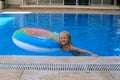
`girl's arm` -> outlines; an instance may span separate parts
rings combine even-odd
[[[87,50],[85,50],[78,48],[72,46],[71,49],[73,51],[81,53],[86,53],[91,54],[91,55],[96,57],[97,55]]]

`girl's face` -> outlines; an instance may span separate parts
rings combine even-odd
[[[68,35],[64,33],[60,33],[59,37],[61,38],[59,40],[61,45],[67,45],[65,44],[69,43],[69,36]]]

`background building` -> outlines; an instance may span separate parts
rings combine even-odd
[[[21,5],[63,5],[61,6],[68,5],[72,5],[76,6],[83,5],[89,5],[87,6],[92,5],[93,5],[97,6],[95,5],[100,6],[105,6],[103,5],[108,6],[115,6],[120,4],[120,0],[7,0],[7,3],[9,7],[13,6],[16,7],[14,6],[18,7],[17,6],[19,7]]]

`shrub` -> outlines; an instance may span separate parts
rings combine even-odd
[[[4,0],[0,0],[1,1],[6,1]]]

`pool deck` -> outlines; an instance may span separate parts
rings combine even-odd
[[[95,71],[74,71],[54,70],[48,71],[50,70],[40,70],[34,69],[36,70],[26,69],[21,70],[19,69],[8,69],[16,66],[12,66],[12,64],[35,64],[33,65],[38,64],[116,64],[120,65],[120,57],[86,57],[79,56],[75,57],[67,57],[63,56],[59,57],[40,56],[16,56],[12,55],[14,56],[0,56],[0,80],[119,80],[120,76],[120,71],[103,71],[99,70]],[[18,9],[3,9],[5,10],[0,10],[0,13],[5,12],[33,12],[50,13],[54,13],[52,12],[60,13],[62,12],[67,13],[84,13],[95,14],[99,13],[102,14],[120,14],[120,10],[69,10],[66,12],[66,10],[55,10],[37,9]],[[2,64],[9,65],[11,66],[6,68],[1,68],[2,66]]]
[[[20,9],[14,8],[16,9],[11,8],[7,8],[7,9],[0,10],[0,13],[5,12],[31,12],[44,13],[77,13],[75,14],[79,13],[84,14],[84,13],[93,14],[120,14],[120,8],[118,9],[113,9],[115,8],[111,9],[105,9],[107,10],[101,9],[71,9],[67,8],[61,9],[63,8],[59,9],[55,8],[56,9],[52,8],[54,9],[50,8],[51,9],[45,8],[39,8],[35,9],[37,8],[33,9],[35,8],[28,9],[30,8],[26,9],[27,8]]]
[[[66,5],[62,6],[64,5],[20,5],[20,8],[24,9],[28,8],[26,9],[33,9],[31,8],[36,9],[34,8],[39,9],[41,8],[42,10],[43,8],[46,9],[73,9],[71,10],[76,9],[90,9],[99,10],[97,9],[102,10],[119,10],[120,8],[119,6],[109,6],[111,5],[107,6],[109,5],[105,6],[106,5],[102,6],[93,5],[87,6],[83,5],[79,6],[81,5],[77,6],[70,5],[64,6]]]
[[[3,68],[3,69],[0,70],[0,80],[119,80],[120,76],[120,71],[99,71],[101,70],[95,71],[73,71],[55,70],[50,70],[52,71],[46,70],[36,70],[26,69],[22,70],[16,69],[9,69],[9,66],[8,69]],[[3,63],[7,65],[9,63],[10,67],[13,67],[10,64],[35,64],[33,65],[38,64],[120,64],[120,58],[118,57],[80,57],[82,56],[74,57],[57,57],[41,56],[0,56],[0,64],[4,64]]]

